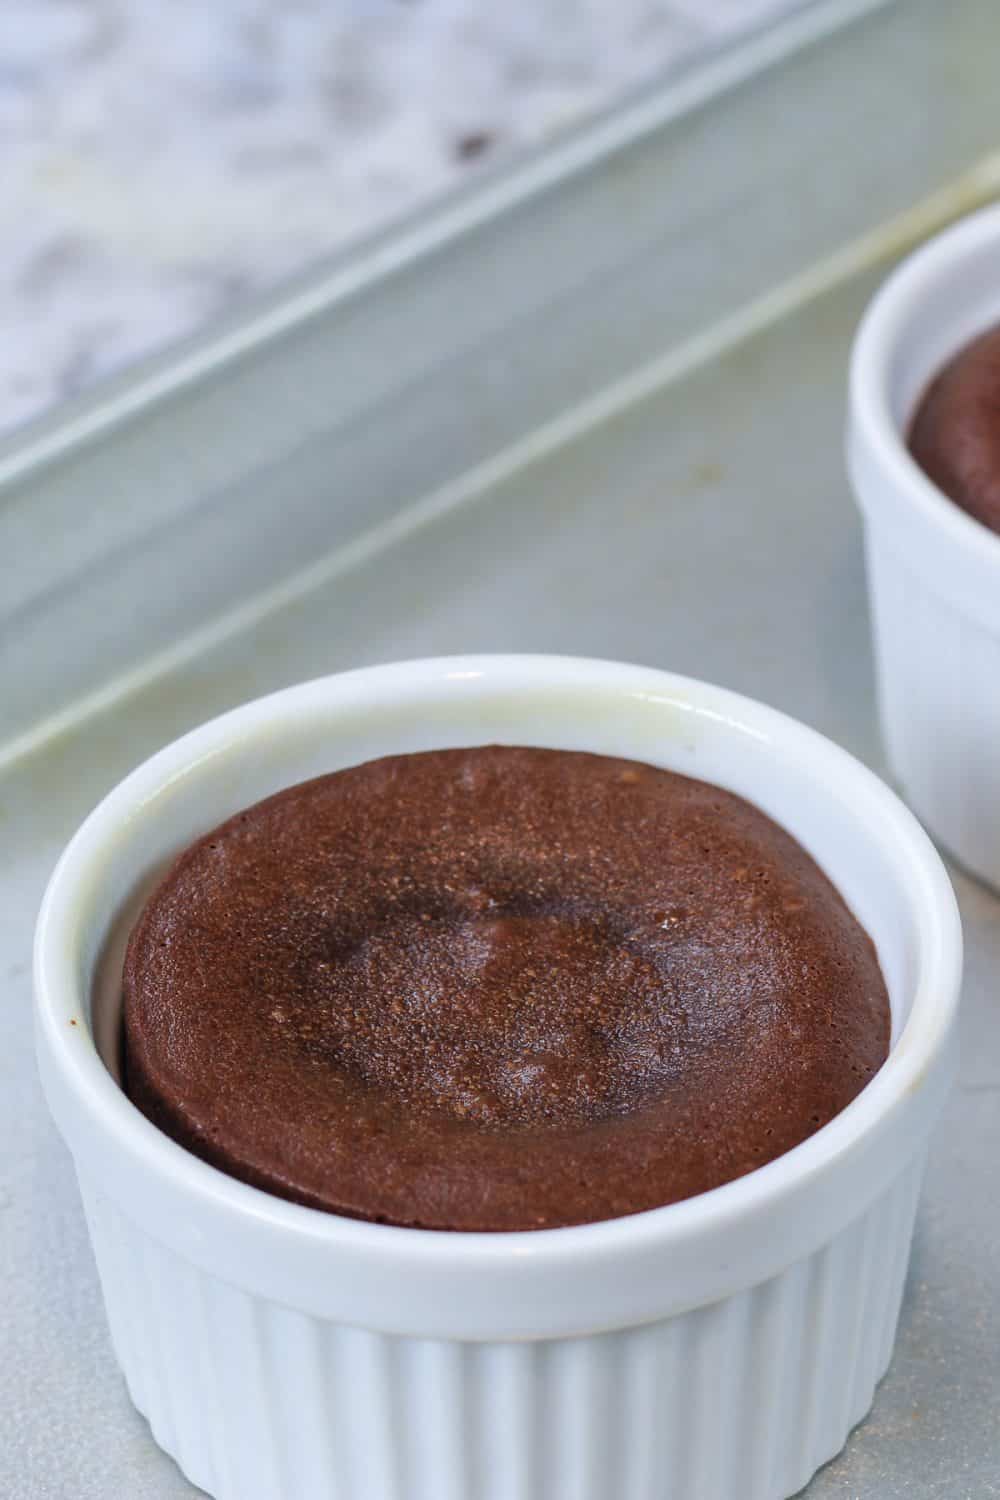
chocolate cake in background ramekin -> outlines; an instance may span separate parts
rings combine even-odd
[[[993,327],[967,344],[935,375],[920,401],[907,436],[909,450],[924,472],[952,502],[995,533],[1000,534],[1000,327]]]
[[[798,1491],[867,1410],[892,1348],[926,1146],[952,1072],[962,941],[953,897],[939,858],[911,815],[872,774],[820,736],[772,711],[718,689],[648,669],[555,658],[493,657],[409,663],[326,678],[251,704],[186,736],[129,776],[86,821],[55,870],[39,920],[36,955],[39,1065],[53,1114],[74,1155],[115,1344],[134,1401],[192,1481],[222,1500],[306,1500],[362,1490],[368,1500],[548,1500],[554,1495],[651,1500],[676,1492],[706,1500],[776,1500]],[[188,1151],[138,1111],[120,1087],[121,977],[128,934],[181,851],[245,808],[307,778],[389,757],[491,744],[575,751],[663,768],[743,798],[803,848],[872,940],[893,1010],[887,1060],[848,1105],[791,1150],[727,1183],[664,1207],[562,1228],[483,1233],[390,1226],[300,1205],[239,1181]]]

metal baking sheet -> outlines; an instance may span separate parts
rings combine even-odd
[[[916,59],[944,84],[962,53],[968,70],[952,82],[955,111],[948,148],[969,171],[949,184],[937,147],[932,172],[885,206],[901,218],[861,217],[847,237],[828,237],[809,259],[789,258],[777,224],[773,274],[732,305],[706,294],[704,323],[619,369],[509,444],[352,536],[309,570],[266,581],[186,639],[151,636],[127,673],[78,703],[31,730],[19,718],[0,747],[0,966],[8,1026],[0,1061],[0,1262],[5,1296],[0,1385],[0,1494],[12,1500],[91,1500],[122,1492],[134,1500],[181,1500],[194,1494],[130,1406],[112,1358],[70,1160],[45,1116],[30,1051],[29,945],[37,900],[58,851],[85,811],[138,760],[195,722],[249,697],[294,680],[366,662],[460,650],[545,650],[633,659],[709,678],[772,703],[816,726],[880,770],[859,527],[845,481],[841,451],[845,369],[851,334],[864,303],[894,257],[948,216],[989,196],[999,180],[992,157],[977,161],[989,139],[992,83],[970,50],[987,39],[992,0],[949,7],[948,27],[968,21],[968,54],[943,36],[936,59],[912,26],[937,26],[930,4],[901,5],[860,26],[855,62],[896,38],[899,68]],[[955,870],[968,947],[962,1073],[932,1154],[895,1359],[869,1418],[808,1489],[809,1500],[978,1500],[1000,1492],[1000,1301],[996,1293],[1000,1214],[995,1185],[1000,1148],[1000,1033],[993,996],[1000,959],[1000,900]],[[263,504],[273,479],[265,466],[246,475],[247,494]],[[413,438],[384,412],[380,443]],[[651,326],[664,288],[647,285]],[[22,470],[26,482],[44,483],[44,466]],[[849,171],[849,163],[832,153],[826,170]],[[852,60],[845,38],[836,39],[844,67]],[[851,148],[878,157],[874,138]],[[153,403],[142,419],[166,420]]]
[[[0,447],[0,757],[49,731],[52,721],[144,673],[152,657],[242,611],[248,599],[290,582],[316,561],[406,514],[418,499],[455,483],[637,368],[705,337],[706,330],[951,179],[995,143],[996,0],[808,0],[784,22],[727,48],[510,168],[483,178],[338,258],[221,328],[121,377]]]

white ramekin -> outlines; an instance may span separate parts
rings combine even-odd
[[[877,294],[861,323],[851,361],[847,460],[865,527],[881,719],[891,770],[925,824],[969,870],[1000,887],[1000,538],[948,500],[910,457],[905,438],[915,408],[927,384],[948,359],[981,332],[1000,323],[1000,207],[991,207],[958,223],[907,259]]]
[[[38,1056],[49,1105],[74,1157],[117,1353],[134,1403],[191,1480],[222,1500],[687,1500],[778,1500],[801,1488],[866,1412],[891,1353],[926,1145],[952,1071],[962,940],[952,889],[934,849],[910,813],[874,776],[831,743],[780,714],[718,689],[648,669],[574,659],[487,657],[404,663],[318,680],[253,703],[187,735],[136,770],[90,816],[62,856],[43,901],[36,946]],[[452,1234],[364,1224],[289,1204],[225,1176],[162,1135],[128,1102],[115,1079],[122,937],[151,878],[182,845],[235,810],[293,781],[385,753],[487,742],[528,743],[630,756],[701,776],[747,796],[787,827],[820,861],[875,939],[893,1004],[893,1049],[884,1067],[845,1112],[796,1149],[748,1176],[684,1203],[605,1223],[536,1233]]]

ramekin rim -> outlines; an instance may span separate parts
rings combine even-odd
[[[920,1082],[951,1027],[957,1005],[962,956],[961,929],[954,894],[938,853],[914,816],[873,772],[823,735],[778,710],[723,688],[661,669],[573,656],[488,654],[395,661],[306,681],[241,705],[185,733],[136,767],[100,801],[70,840],[50,878],[39,913],[34,952],[36,1024],[49,1058],[84,1110],[115,1138],[117,1146],[161,1177],[246,1219],[264,1219],[281,1232],[401,1263],[429,1260],[437,1266],[474,1263],[487,1270],[520,1258],[555,1266],[584,1259],[596,1262],[643,1243],[675,1243],[725,1226],[768,1199],[779,1201],[847,1152]],[[129,805],[134,813],[171,781],[222,748],[253,718],[285,708],[334,680],[419,672],[454,675],[508,672],[601,675],[606,689],[630,676],[671,695],[674,707],[723,715],[741,732],[776,733],[778,743],[806,749],[842,774],[879,809],[880,834],[901,838],[910,851],[908,900],[920,914],[921,963],[910,1015],[884,1066],[844,1111],[797,1147],[752,1172],[690,1199],[628,1216],[547,1230],[472,1232],[418,1229],[356,1220],[295,1204],[250,1186],[201,1161],[156,1128],[133,1106],[100,1059],[70,972],[67,943],[60,939],[73,921],[74,896]]]

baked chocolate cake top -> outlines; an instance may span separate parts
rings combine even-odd
[[[920,403],[911,428],[909,443],[913,456],[928,476],[954,503],[994,532],[1000,533],[1000,326],[982,335],[960,351],[932,381]]]
[[[803,1140],[850,1103],[886,1057],[890,1026],[888,997],[871,941],[819,867],[789,835],[747,802],[714,786],[638,763],[575,752],[489,746],[389,757],[292,787],[234,817],[185,851],[148,904],[131,937],[124,974],[126,1080],[131,1099],[170,1136],[234,1176],[298,1202],[365,1219],[442,1229],[496,1230],[550,1227],[620,1216],[685,1198],[748,1172]]]

